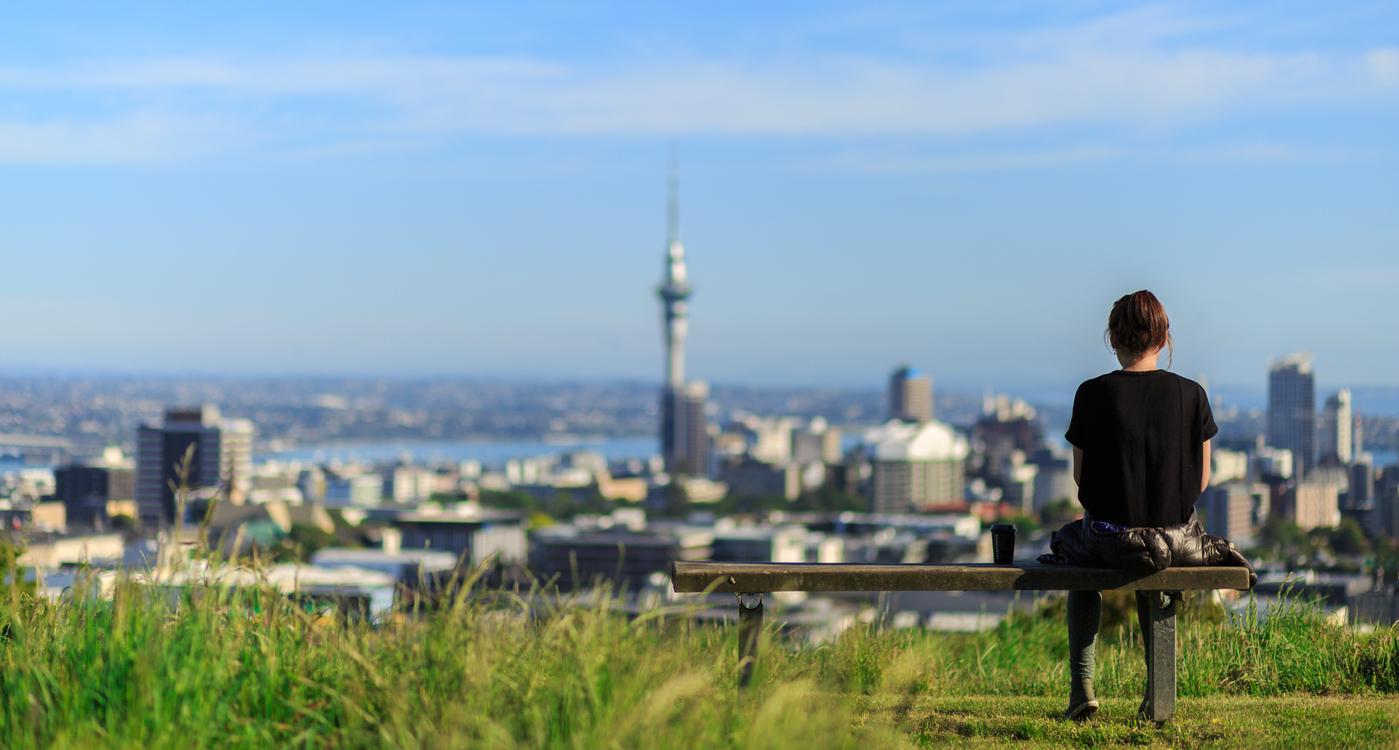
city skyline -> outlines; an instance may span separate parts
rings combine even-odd
[[[1059,389],[1115,366],[1100,337],[1111,300],[1138,287],[1156,290],[1174,318],[1176,371],[1219,384],[1259,383],[1270,360],[1295,349],[1315,352],[1321,387],[1399,383],[1399,346],[1382,321],[1399,318],[1396,186],[1399,53],[1394,10],[1374,5],[1287,14],[1189,5],[945,6],[882,3],[855,11],[778,5],[734,15],[674,9],[586,12],[558,7],[546,26],[517,11],[418,4],[341,14],[324,5],[213,14],[190,7],[160,13],[94,8],[80,17],[16,10],[0,58],[0,170],[8,213],[0,303],[7,368],[234,373],[470,374],[535,377],[655,378],[654,257],[663,240],[665,154],[675,145],[686,192],[686,235],[706,304],[689,342],[693,377],[711,382],[877,384],[896,362],[910,361],[951,387],[1039,385]]]

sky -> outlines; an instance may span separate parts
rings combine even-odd
[[[674,154],[692,283],[689,374],[718,383],[878,385],[899,362],[915,364],[947,387],[1057,386],[1116,367],[1101,338],[1110,302],[1135,288],[1152,288],[1168,306],[1177,343],[1171,368],[1188,376],[1261,387],[1269,359],[1296,350],[1314,351],[1319,380],[1335,385],[1399,384],[1399,7],[1393,4],[861,3],[207,3],[39,3],[0,12],[0,368],[142,372],[460,374],[502,377],[660,379],[659,303],[668,162]]]

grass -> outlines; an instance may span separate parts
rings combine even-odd
[[[969,698],[867,699],[863,710],[883,721],[908,726],[908,744],[925,747],[1046,748],[1120,746],[1155,747],[1216,747],[1239,748],[1270,747],[1399,748],[1399,706],[1393,696],[1294,696],[1263,698],[1237,696],[1181,699],[1177,718],[1161,728],[1134,720],[1137,699],[1106,699],[1096,720],[1082,723],[1064,722],[1055,717],[1063,707],[1060,698],[982,696]]]
[[[800,646],[767,634],[753,688],[737,697],[734,628],[703,625],[662,612],[629,620],[606,603],[570,607],[527,594],[467,598],[377,627],[306,613],[281,597],[254,591],[207,591],[175,597],[123,583],[110,601],[84,597],[58,605],[11,590],[0,598],[0,747],[549,747],[572,748],[654,747],[849,748],[956,745],[1313,745],[1399,747],[1399,628],[1365,634],[1325,624],[1303,605],[1229,623],[1201,611],[1181,619],[1180,703],[1177,719],[1162,730],[1132,722],[1145,670],[1133,630],[1110,624],[1100,639],[1098,687],[1106,705],[1101,719],[1082,727],[1053,719],[1065,700],[1065,634],[1056,613],[1015,618],[986,633],[953,636],[856,628],[821,648]]]

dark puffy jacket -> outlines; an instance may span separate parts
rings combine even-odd
[[[1038,557],[1041,563],[1115,568],[1145,575],[1173,567],[1212,566],[1241,566],[1249,569],[1250,588],[1256,583],[1257,577],[1248,561],[1230,541],[1222,537],[1206,534],[1194,513],[1184,524],[1164,527],[1126,527],[1093,520],[1088,517],[1068,523],[1052,535],[1051,553]]]

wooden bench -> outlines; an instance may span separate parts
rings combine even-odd
[[[1150,599],[1149,632],[1145,634],[1147,661],[1146,718],[1162,723],[1173,715],[1176,696],[1176,641],[1175,600],[1168,592],[1248,588],[1248,570],[1238,567],[1173,568],[1145,576],[1109,569],[1031,564],[859,564],[675,562],[671,570],[673,589],[680,593],[720,592],[737,594],[739,614],[740,687],[748,685],[757,656],[763,617],[763,593],[787,591],[823,592],[1042,590],[1123,590],[1156,592]]]

